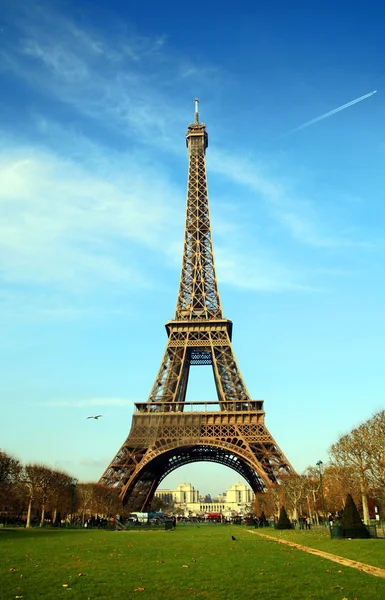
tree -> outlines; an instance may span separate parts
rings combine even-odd
[[[30,464],[25,467],[24,478],[25,484],[28,490],[28,505],[26,527],[27,528],[31,527],[31,522],[32,508],[40,492],[41,471],[46,468],[41,465],[36,465]]]
[[[66,473],[58,470],[52,471],[51,484],[51,491],[49,495],[49,505],[53,512],[52,518],[52,522],[56,524],[58,512],[64,513],[73,512],[74,508],[74,496],[77,480]]]
[[[104,485],[98,484],[94,484],[94,492],[92,501],[94,510],[98,515],[106,517],[116,516],[116,514],[121,512],[122,503],[119,498],[119,489]]]
[[[2,489],[19,481],[22,468],[20,461],[16,459],[12,456],[1,450],[0,451],[0,488]]]
[[[262,511],[259,518],[259,526],[262,527],[269,525],[265,515],[265,513],[262,509]]]
[[[281,506],[277,525],[277,529],[291,529],[292,527],[291,523],[287,515],[287,514],[286,510],[284,506]]]
[[[299,515],[298,512],[303,513],[303,505],[306,501],[308,490],[308,478],[304,475],[291,474],[281,478],[284,491],[286,504],[290,507],[292,513],[293,519],[298,519]]]
[[[81,483],[77,485],[76,491],[77,509],[81,514],[82,521],[82,525],[84,525],[85,519],[85,515],[92,512],[92,502],[94,494],[95,483]]]
[[[368,497],[370,488],[369,481],[369,474],[371,463],[371,455],[368,451],[370,442],[368,438],[368,431],[364,424],[339,438],[337,442],[331,446],[329,452],[332,464],[343,469],[348,469],[357,476],[359,483],[362,500],[363,515],[365,523],[369,523]]]
[[[4,504],[5,509],[6,513],[6,519],[15,522],[22,522],[23,518],[28,506],[28,495],[26,487],[23,482],[18,482],[11,487],[6,497]]]
[[[357,475],[357,471],[350,466],[342,466],[332,463],[326,466],[323,475],[323,482],[325,501],[329,512],[333,513],[337,513],[343,508],[345,503],[347,490],[349,490],[356,502],[361,503],[361,496],[359,479]],[[318,501],[318,509],[320,506],[320,498]]]
[[[348,494],[346,498],[345,506],[340,523],[342,537],[347,538],[369,538],[370,534],[362,521],[351,494]]]
[[[385,410],[382,410],[372,416],[363,426],[366,431],[366,437],[368,461],[368,467],[367,476],[371,487],[375,495],[380,495],[385,487]]]
[[[158,512],[158,511],[165,512],[170,512],[172,511],[174,507],[174,503],[172,502],[166,502],[164,501],[160,498],[156,496],[155,495],[151,503],[151,511]]]
[[[254,505],[254,513],[257,517],[263,510],[266,516],[275,517],[279,512],[279,507],[282,502],[282,490],[281,486],[274,485],[269,487],[263,492],[258,492],[255,494]]]
[[[33,504],[39,503],[41,511],[40,526],[44,525],[46,510],[52,510],[56,519],[57,508],[60,496],[63,492],[69,493],[73,478],[61,471],[54,470],[42,464],[28,464],[25,468],[25,483],[29,492],[29,499],[26,528],[31,526],[31,512]]]
[[[0,450],[0,512],[4,512],[6,521],[15,507],[16,501],[20,499],[20,494],[16,493],[18,492],[17,486],[21,476],[22,468],[21,462],[5,452]]]

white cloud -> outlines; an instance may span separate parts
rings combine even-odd
[[[28,291],[28,312],[48,318],[77,318],[101,309],[91,303],[88,308],[56,295],[54,289],[72,293],[85,293],[111,283],[118,289],[144,288],[153,285],[154,272],[147,278],[143,250],[157,257],[163,255],[165,263],[179,270],[182,245],[184,190],[175,188],[164,176],[161,165],[150,165],[139,156],[115,155],[108,160],[104,148],[92,145],[84,138],[66,133],[53,126],[54,136],[63,136],[64,147],[68,148],[75,144],[79,152],[89,157],[86,165],[69,158],[63,159],[52,152],[31,147],[11,147],[8,143],[0,156],[0,247],[1,251],[0,272],[2,280],[10,285],[27,284],[51,288],[50,294]],[[220,213],[215,223],[215,256],[221,283],[251,290],[280,291],[310,289],[303,281],[304,273],[282,264],[252,239],[246,244],[247,230],[243,228],[242,219]],[[8,303],[14,311],[18,303],[13,300]],[[18,297],[18,289],[14,288],[10,295]],[[267,190],[275,189],[272,183],[266,183]],[[7,298],[3,296],[0,300],[7,307]],[[255,250],[251,253],[246,252],[249,247]]]
[[[116,291],[152,287],[158,276],[146,265],[151,256],[179,271],[181,258],[184,203],[184,190],[177,189],[165,179],[160,170],[124,156],[115,156],[115,165],[105,161],[103,153],[94,148],[90,163],[82,166],[69,159],[63,160],[51,152],[21,147],[0,153],[0,276],[4,284],[11,286],[0,298],[4,314],[22,314],[23,318],[75,319],[100,315],[105,309],[90,299],[86,302],[74,301],[73,294],[80,296],[112,285]],[[308,275],[300,268],[287,265],[262,247],[262,242],[249,236],[240,219],[231,220],[221,215],[215,224],[215,257],[220,283],[252,291],[306,291],[319,289],[307,283]],[[111,312],[130,311],[126,306],[123,310],[115,303]],[[96,174],[93,168],[101,164]],[[35,288],[24,289],[26,284]]]
[[[302,192],[298,196],[292,190],[288,181],[268,173],[268,167],[259,161],[252,162],[250,158],[215,150],[210,157],[209,170],[250,189],[264,204],[265,208],[273,219],[294,239],[308,246],[328,248],[354,246],[364,248],[374,247],[372,243],[353,237],[352,232],[338,230],[335,233],[331,217],[325,218],[324,214],[309,197],[304,200]]]
[[[182,234],[185,188],[175,188],[163,170],[169,168],[166,155],[182,149],[180,136],[175,144],[175,132],[186,123],[186,110],[181,112],[178,93],[170,97],[169,83],[195,77],[201,82],[217,75],[211,67],[199,66],[185,57],[169,58],[163,35],[147,38],[116,28],[116,36],[107,38],[103,33],[84,29],[51,9],[31,8],[28,17],[18,19],[19,38],[8,42],[5,52],[15,74],[47,96],[68,104],[81,115],[93,119],[96,130],[106,128],[122,134],[135,151],[119,154],[104,143],[93,141],[75,125],[60,125],[45,115],[32,114],[41,142],[56,150],[43,148],[35,143],[18,145],[3,136],[3,151],[0,157],[0,275],[4,283],[12,286],[11,295],[21,296],[17,286],[27,284],[50,290],[45,299],[29,300],[39,313],[48,317],[74,318],[84,314],[84,307],[62,298],[58,301],[52,290],[81,294],[105,287],[124,290],[151,287],[155,269],[151,266],[151,278],[146,275],[148,261],[162,257],[166,264],[179,269]],[[275,291],[308,289],[305,270],[284,264],[287,260],[262,250],[262,241],[254,239],[239,214],[233,220],[223,216],[216,218],[215,243],[218,271],[224,283],[246,289]],[[263,167],[234,152],[232,156],[213,150],[208,159],[208,171],[247,187],[264,202],[271,219],[298,241],[315,246],[327,246],[335,243],[334,238],[318,234],[318,216],[311,202],[293,202],[284,183],[266,173]],[[147,143],[147,153],[140,155],[139,141]]]
[[[103,121],[103,127],[120,134],[137,135],[141,141],[172,149],[174,136],[172,126],[177,122],[184,125],[187,111],[180,109],[176,98],[170,102],[169,95],[169,83],[184,77],[184,69],[178,66],[186,61],[182,57],[174,58],[165,49],[165,36],[161,34],[149,37],[137,34],[127,26],[112,21],[115,35],[107,37],[103,31],[86,31],[47,6],[43,10],[38,7],[17,20],[18,37],[8,40],[0,54],[4,68],[8,67],[32,87],[72,107],[83,116]],[[202,80],[210,75],[212,80],[213,69],[198,69],[190,64],[189,70]],[[193,111],[193,106],[191,101],[191,118]]]
[[[286,267],[271,256],[266,256],[266,252],[261,252],[258,258],[258,251],[248,255],[247,259],[241,254],[236,251],[229,251],[229,249],[219,247],[216,252],[216,261],[218,276],[220,283],[227,284],[244,290],[264,292],[301,291],[311,292],[320,291],[320,287],[303,283],[307,278],[307,274],[298,269],[296,270]]]
[[[91,399],[75,400],[56,400],[44,402],[35,403],[36,406],[57,407],[80,408],[99,407],[103,407],[124,406],[131,405],[134,401],[129,399],[121,398],[89,398]]]
[[[128,287],[148,286],[137,258],[137,248],[146,248],[151,251],[166,252],[168,244],[173,242],[173,231],[168,228],[180,196],[174,187],[157,173],[157,186],[152,186],[153,170],[127,161],[130,167],[110,171],[106,164],[104,176],[100,176],[92,167],[80,166],[70,160],[62,160],[48,151],[43,153],[31,148],[18,148],[12,151],[8,148],[0,154],[0,245],[1,251],[0,270],[3,281],[59,285],[73,291],[97,287],[106,282],[116,283]]]

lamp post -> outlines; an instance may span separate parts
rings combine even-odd
[[[377,498],[378,502],[376,509],[375,507],[376,515],[376,519],[379,523],[377,524],[380,525],[382,530],[382,535],[384,538],[384,526],[382,518],[381,507],[381,496],[380,496]]]
[[[322,468],[323,463],[320,459],[316,464],[317,467],[318,465],[320,480],[320,488],[321,494],[322,508],[324,525],[324,527],[326,522],[325,511],[324,495],[323,484]]]

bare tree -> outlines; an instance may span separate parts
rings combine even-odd
[[[92,503],[94,496],[94,489],[96,484],[92,483],[79,483],[76,489],[77,511],[81,513],[82,525],[84,525],[85,517],[87,513],[91,514],[92,510]]]
[[[263,510],[265,516],[274,517],[278,517],[279,509],[283,501],[283,490],[282,486],[275,485],[267,488],[264,492],[260,492],[255,494],[254,505],[253,509],[256,516],[260,516]]]
[[[22,468],[20,461],[16,459],[12,456],[1,450],[0,451],[0,488],[5,488],[9,485],[13,485],[15,483],[20,480],[20,476]]]
[[[300,513],[304,512],[304,505],[306,506],[307,495],[308,491],[308,480],[306,475],[293,474],[282,477],[282,483],[285,495],[285,506],[292,514],[292,519],[298,520],[299,514]]]
[[[331,513],[337,513],[344,507],[348,489],[354,499],[357,506],[361,506],[362,499],[360,482],[357,470],[348,465],[342,466],[332,462],[325,467],[323,478],[324,486],[325,499],[328,509]]]
[[[385,488],[385,409],[373,415],[367,422],[362,425],[366,433],[367,443],[367,452],[369,465],[367,474],[372,490],[376,496],[381,495]]]
[[[369,475],[371,464],[371,456],[369,451],[369,442],[367,429],[364,424],[339,438],[337,442],[331,446],[329,452],[332,464],[341,469],[347,469],[350,473],[354,473],[358,479],[362,501],[363,516],[365,524],[370,522],[368,504],[368,499],[370,488]]]
[[[322,508],[322,501],[321,496],[322,492],[319,472],[316,467],[310,466],[305,470],[304,475],[307,480],[306,491],[305,489],[306,496],[306,500],[309,516],[312,521],[314,517],[316,523],[319,524],[319,516],[320,508]]]
[[[122,505],[119,496],[119,489],[99,484],[94,484],[94,490],[93,501],[97,514],[102,516],[107,517],[115,516],[120,510]]]
[[[40,469],[45,468],[40,465],[26,465],[24,472],[24,482],[28,491],[28,504],[27,515],[26,528],[31,527],[31,521],[32,509],[33,505],[37,499],[38,495],[40,491]]]
[[[29,491],[29,501],[26,527],[30,527],[31,523],[31,511],[33,504],[39,502],[41,511],[40,524],[42,527],[44,525],[46,510],[52,509],[55,513],[60,494],[66,486],[69,487],[72,478],[63,472],[54,470],[42,464],[30,464],[25,466],[25,483]]]
[[[22,470],[21,462],[5,452],[0,450],[0,511],[6,514],[6,520],[15,502],[17,494],[16,494],[18,482],[20,481]]]
[[[49,505],[52,511],[53,511],[52,522],[56,524],[58,511],[60,510],[65,513],[69,512],[72,514],[74,507],[74,488],[76,485],[77,480],[66,473],[62,471],[54,470],[50,482],[51,490],[47,498],[49,501]]]
[[[77,485],[76,493],[77,505],[77,509],[81,516],[83,526],[85,521],[86,515],[93,515],[91,514],[107,517],[114,516],[122,511],[122,505],[119,496],[119,490],[115,488],[94,483],[81,483]]]
[[[262,512],[269,514],[269,512],[267,508],[267,502],[265,498],[265,493],[263,492],[256,492],[254,498],[254,504],[253,508],[255,516],[259,516]]]

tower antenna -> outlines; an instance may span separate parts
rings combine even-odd
[[[197,98],[194,99],[195,107],[195,123],[199,123],[199,99]]]
[[[166,323],[167,341],[160,367],[147,400],[136,402],[129,434],[98,482],[119,490],[119,497],[129,512],[147,512],[160,482],[175,469],[192,462],[205,461],[220,463],[238,472],[247,482],[255,494],[279,483],[284,474],[294,474],[294,470],[266,427],[264,420],[265,413],[263,400],[252,399],[243,380],[232,346],[232,322],[223,316],[214,261],[206,171],[206,150],[208,146],[208,136],[205,124],[199,122],[198,99],[194,99],[195,105],[195,122],[188,125],[186,136],[188,155],[188,177],[184,244],[180,280],[174,317]],[[209,367],[214,378],[216,394],[215,400],[187,401],[190,369],[197,365]],[[151,300],[156,301],[157,296],[155,288]],[[139,359],[148,360],[144,353]]]

